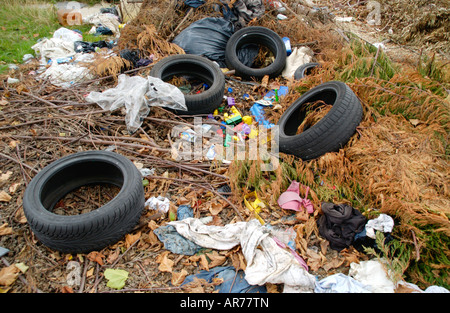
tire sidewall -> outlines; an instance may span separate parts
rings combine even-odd
[[[40,171],[32,180],[25,191],[23,199],[23,205],[24,213],[33,231],[38,238],[42,237],[47,237],[47,234],[40,234],[43,226],[50,228],[56,233],[64,233],[69,226],[75,229],[80,229],[93,222],[106,219],[124,206],[124,200],[137,187],[135,182],[139,182],[143,192],[142,183],[140,179],[141,174],[131,161],[120,155],[112,152],[104,151],[87,151],[70,155],[62,158],[50,164]],[[77,215],[62,215],[56,214],[46,209],[41,201],[41,193],[45,185],[51,177],[71,165],[92,160],[110,163],[116,167],[122,172],[123,178],[123,184],[118,194],[103,206],[89,212]],[[135,214],[140,216],[142,212],[143,207],[135,209]],[[70,180],[70,176],[66,179]]]
[[[278,122],[279,130],[279,136],[278,141],[280,152],[296,155],[304,160],[312,159],[328,152],[334,151],[334,149],[324,149],[323,147],[326,141],[328,146],[339,146],[345,144],[351,136],[350,132],[354,133],[356,127],[360,122],[363,114],[361,104],[359,100],[353,92],[345,83],[338,81],[330,81],[317,86],[305,93],[290,106],[281,117]],[[327,114],[316,123],[309,128],[299,134],[291,135],[287,135],[284,131],[289,120],[301,107],[310,102],[312,98],[327,90],[331,90],[336,93],[336,97],[331,109]],[[351,116],[346,115],[349,109],[353,111]],[[298,121],[299,126],[303,121]]]
[[[267,28],[259,26],[252,26],[243,28],[233,34],[228,41],[226,46],[225,61],[228,67],[235,70],[235,75],[247,78],[253,77],[257,78],[261,78],[266,75],[270,77],[274,77],[279,75],[285,67],[287,54],[285,45],[281,37],[273,31]],[[271,51],[276,55],[273,63],[266,67],[262,68],[253,68],[246,66],[238,59],[237,52],[237,46],[251,43],[258,44],[257,40],[248,40],[252,37],[267,40],[271,42],[276,51]]]
[[[213,112],[218,107],[219,107],[223,99],[225,84],[225,76],[219,67],[207,58],[199,56],[183,54],[184,55],[174,55],[166,57],[157,63],[150,72],[151,76],[162,79],[166,70],[178,62],[189,62],[206,70],[211,77],[212,83],[207,90],[195,95],[184,95],[188,109],[188,111],[182,111],[176,110],[176,114],[208,114]],[[203,103],[208,103],[208,106],[204,107]],[[193,73],[184,73],[188,75]]]

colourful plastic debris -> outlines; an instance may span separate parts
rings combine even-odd
[[[244,203],[249,210],[253,212],[254,212],[255,216],[263,226],[265,223],[263,219],[258,215],[261,211],[261,209],[266,208],[266,207],[265,203],[260,200],[257,196],[256,192],[254,191],[244,196]]]

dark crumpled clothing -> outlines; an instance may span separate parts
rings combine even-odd
[[[246,26],[248,22],[255,18],[259,18],[262,17],[265,11],[265,6],[262,0],[238,0],[233,3],[230,10],[232,14],[231,16],[227,14],[228,18],[233,22],[236,31]],[[229,0],[220,0],[220,2],[230,9]]]
[[[86,53],[95,52],[96,47],[97,48],[105,48],[112,49],[114,45],[113,43],[107,42],[103,40],[99,41],[93,42],[78,41],[74,41],[74,49],[76,53],[80,53],[81,52]]]
[[[339,251],[352,245],[356,234],[364,230],[367,219],[359,211],[348,205],[344,204],[336,204],[325,202],[322,205],[322,209],[323,215],[319,218],[317,222],[319,230],[319,234],[330,242],[330,248]]]
[[[226,267],[214,267],[208,271],[204,270],[200,271],[198,274],[187,276],[184,281],[182,285],[186,285],[194,280],[194,278],[203,279],[210,283],[212,282],[215,277],[220,278],[224,281],[221,284],[215,287],[215,290],[219,293],[266,293],[267,291],[265,286],[257,286],[251,285],[246,281],[244,272],[241,270],[236,273],[236,269],[232,266],[228,266]]]

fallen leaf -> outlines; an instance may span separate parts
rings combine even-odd
[[[158,268],[160,272],[172,272],[173,264],[174,266],[174,261],[170,260],[168,257],[169,251],[165,251],[165,252],[161,254],[156,258],[156,262],[160,264]]]
[[[0,101],[0,105],[3,106],[7,105],[10,103],[4,98],[3,97]]]
[[[16,263],[15,266],[23,273],[25,273],[28,269],[29,267],[22,262],[20,263]]]
[[[88,259],[92,261],[97,263],[102,266],[104,265],[104,261],[103,260],[105,256],[101,253],[96,251],[91,251],[87,256]]]
[[[422,123],[420,120],[416,119],[409,119],[409,122],[414,126],[416,126],[420,124],[421,123]]]
[[[19,183],[14,183],[9,187],[9,191],[12,195],[13,194],[16,192],[18,188],[21,184]]]
[[[74,290],[69,286],[63,286],[62,289],[62,293],[74,293]]]
[[[13,173],[14,172],[9,171],[0,175],[0,183],[3,183],[9,180],[9,179]]]
[[[20,273],[20,269],[14,265],[10,265],[10,266],[2,268],[0,271],[0,285],[7,286],[11,285],[17,278]]]
[[[11,235],[13,232],[12,227],[8,227],[8,223],[4,223],[3,225],[0,225],[0,236],[3,235]]]
[[[209,268],[211,268],[222,265],[226,260],[226,256],[220,255],[219,255],[217,251],[213,251],[212,253],[207,253],[208,258],[212,261],[209,264]]]
[[[107,256],[106,262],[107,264],[111,264],[118,259],[118,258],[120,254],[120,249],[118,248],[113,251],[114,252],[109,253],[108,258]]]
[[[185,278],[188,274],[188,272],[184,269],[182,269],[181,272],[174,272],[172,273],[172,277],[171,281],[172,285],[177,286],[181,285],[183,282]]]
[[[141,232],[139,232],[135,234],[128,234],[125,236],[125,240],[126,246],[127,249],[138,240],[139,240],[141,236]]]
[[[205,254],[201,254],[203,255],[200,255],[200,268],[209,271],[209,266],[208,261]]]
[[[209,207],[210,214],[214,216],[219,214],[224,208],[228,206],[228,204],[224,201],[211,201]]]
[[[111,288],[116,289],[118,290],[123,288],[128,277],[128,272],[124,270],[118,269],[106,269],[104,273],[104,277],[108,280],[107,286]]]
[[[8,146],[12,149],[15,149],[18,143],[19,145],[20,141],[15,140],[11,140],[8,145],[10,145]]]

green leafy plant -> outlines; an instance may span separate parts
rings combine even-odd
[[[411,248],[405,244],[395,239],[387,243],[386,242],[385,237],[383,233],[377,230],[376,235],[376,244],[379,251],[376,251],[376,249],[369,247],[365,247],[365,252],[369,255],[373,255],[379,259],[383,259],[385,262],[383,263],[387,269],[388,275],[392,281],[396,284],[404,278],[404,273],[409,265],[411,253]]]

